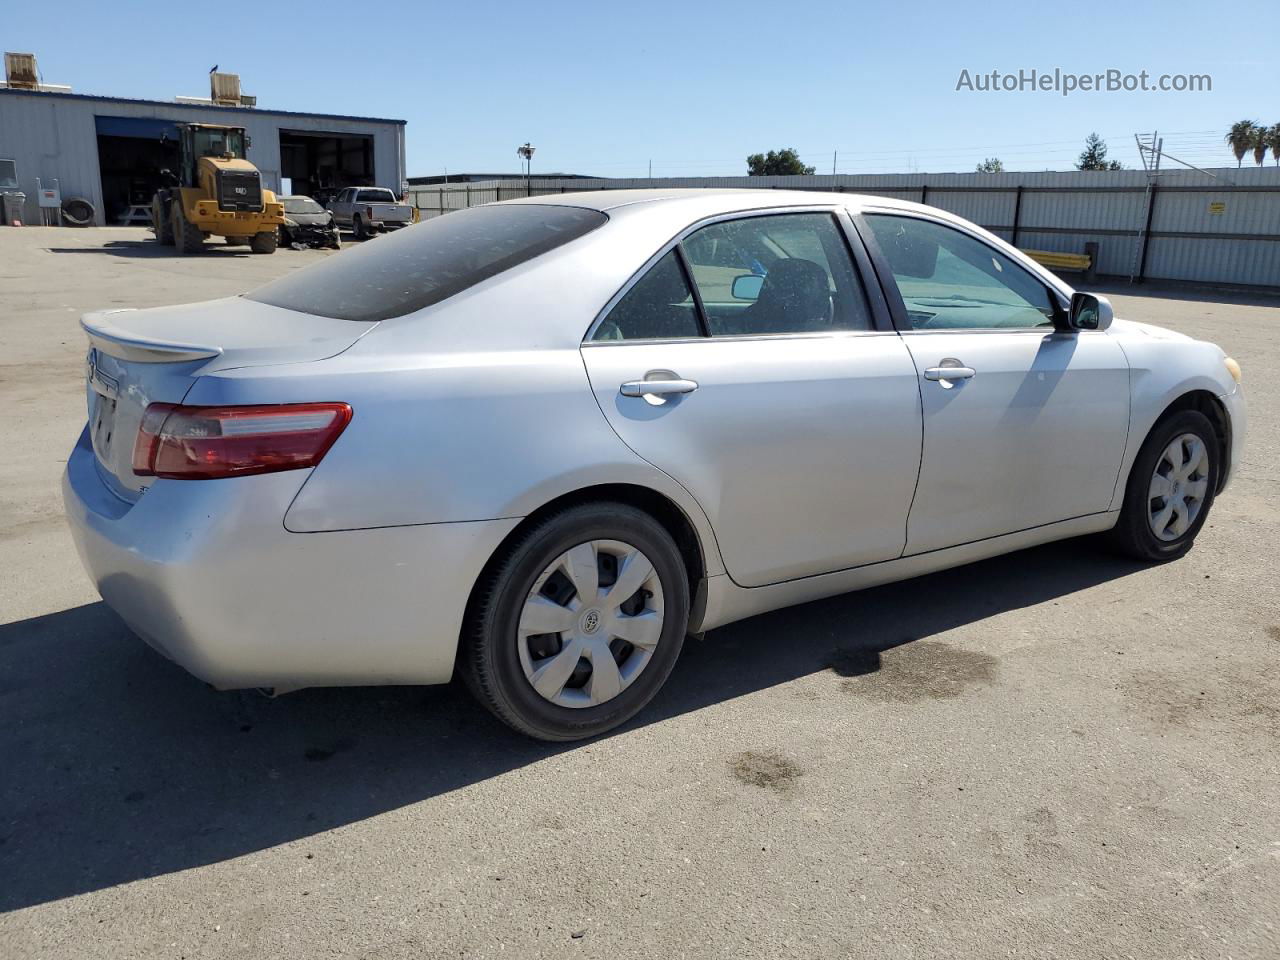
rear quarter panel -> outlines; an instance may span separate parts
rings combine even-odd
[[[323,398],[351,403],[354,419],[298,493],[284,519],[287,530],[304,533],[524,517],[557,497],[599,484],[630,483],[663,493],[684,511],[699,534],[710,576],[723,572],[713,535],[702,509],[678,483],[631,452],[612,431],[594,401],[578,349],[557,350],[500,350],[390,358],[344,357],[319,363],[248,369],[198,380],[185,402],[195,404],[300,402]]]

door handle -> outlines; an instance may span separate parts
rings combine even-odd
[[[931,381],[952,381],[972,378],[976,376],[976,370],[970,367],[965,366],[958,360],[954,358],[946,358],[940,362],[939,366],[924,369],[924,378]]]
[[[621,395],[628,397],[661,397],[673,394],[689,394],[698,388],[698,383],[691,380],[676,378],[651,380],[631,381],[621,384],[620,391]]]

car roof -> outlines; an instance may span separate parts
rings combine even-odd
[[[665,207],[675,214],[680,207],[696,208],[700,215],[768,207],[805,206],[817,204],[887,207],[907,209],[928,209],[935,214],[942,212],[933,207],[925,208],[918,204],[886,197],[852,193],[792,190],[737,188],[658,188],[585,191],[519,198],[504,203],[566,205],[612,213],[622,208],[640,205]]]

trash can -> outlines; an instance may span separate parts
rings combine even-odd
[[[3,224],[12,226],[22,224],[25,220],[25,210],[26,194],[16,191],[6,191],[2,197],[2,208]]]

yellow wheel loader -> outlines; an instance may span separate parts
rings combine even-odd
[[[243,128],[197,123],[182,123],[178,125],[180,160],[179,171],[164,171],[172,184],[159,190],[152,199],[152,222],[158,242],[174,245],[180,254],[197,253],[208,236],[225,236],[227,244],[248,244],[254,253],[273,253],[277,247],[278,229],[285,221],[284,210],[273,192],[262,188],[260,171],[245,159],[246,135]]]

